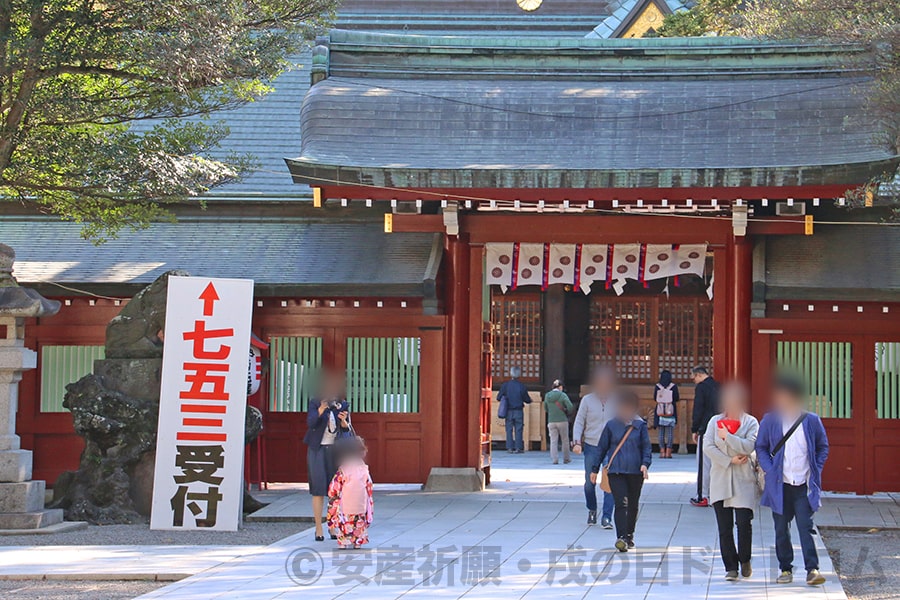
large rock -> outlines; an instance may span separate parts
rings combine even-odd
[[[68,386],[64,406],[72,412],[75,430],[86,442],[78,470],[70,474],[63,474],[54,489],[54,507],[64,508],[69,520],[85,520],[100,524],[143,522],[148,507],[148,503],[133,500],[143,494],[134,487],[145,485],[146,469],[139,473],[137,467],[148,460],[152,463],[156,439],[158,412],[159,381],[144,381],[152,389],[155,384],[156,396],[152,399],[134,397],[115,390],[116,382],[95,374],[91,374]],[[152,486],[152,467],[150,471]]]
[[[113,318],[107,326],[106,337],[106,358],[161,358],[163,345],[161,334],[164,329],[165,320],[167,285],[169,276],[188,276],[187,271],[173,270],[164,274],[133,297],[117,316]]]

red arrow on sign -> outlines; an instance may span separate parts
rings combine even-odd
[[[203,300],[204,305],[203,310],[203,316],[212,316],[214,302],[220,299],[212,282],[210,282],[199,296],[199,299]]]

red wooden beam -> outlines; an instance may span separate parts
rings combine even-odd
[[[643,213],[632,215],[585,214],[528,214],[508,213],[480,214],[466,213],[460,215],[460,231],[469,233],[472,243],[499,242],[571,243],[693,243],[724,244],[732,235],[731,217],[711,218],[698,218],[688,215]]]
[[[401,214],[394,214],[391,219],[392,221],[392,232],[397,233],[428,232],[432,232],[436,233],[445,231],[442,215]]]

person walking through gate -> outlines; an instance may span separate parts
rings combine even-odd
[[[498,399],[501,403],[506,402],[505,426],[506,432],[506,445],[508,453],[524,453],[524,441],[523,437],[524,421],[524,406],[532,402],[525,385],[518,380],[521,375],[521,368],[513,365],[510,369],[510,380],[501,385],[498,395]]]
[[[775,531],[775,549],[780,571],[775,583],[786,584],[793,582],[793,562],[794,554],[791,536],[791,522],[796,519],[808,585],[822,585],[826,579],[819,571],[819,560],[813,536],[813,515],[821,506],[821,476],[830,449],[825,429],[819,415],[805,411],[805,392],[803,382],[794,377],[782,375],[777,378],[773,388],[773,410],[763,417],[756,443],[757,460],[765,475],[761,504],[772,509]]]
[[[660,459],[672,458],[674,431],[677,419],[677,411],[676,404],[679,400],[679,392],[678,387],[672,380],[672,373],[668,370],[661,370],[658,383],[654,387],[653,396],[656,402],[654,417],[654,426],[658,429],[659,455]]]
[[[605,426],[615,415],[615,391],[616,385],[615,372],[611,367],[601,366],[596,369],[592,377],[591,385],[592,391],[581,399],[573,427],[573,451],[577,454],[584,453],[584,465],[585,475],[584,492],[588,516],[587,524],[592,525],[597,523],[597,498],[596,485],[592,477],[592,468],[595,463],[603,464],[607,456],[599,456],[598,442]],[[601,526],[605,529],[612,529],[612,521],[614,502],[612,494],[603,492]]]
[[[719,412],[719,385],[709,374],[706,368],[701,366],[695,366],[692,370],[692,378],[695,385],[695,391],[691,425],[692,437],[697,449],[697,463],[698,467],[697,484],[697,496],[689,501],[692,505],[700,507],[709,507],[709,478],[710,466],[709,459],[704,456],[703,445],[703,437],[710,419]]]
[[[548,427],[550,442],[550,455],[553,464],[558,464],[558,449],[557,445],[561,443],[562,447],[564,464],[570,463],[569,423],[568,416],[572,412],[573,406],[567,394],[563,391],[564,387],[562,382],[558,379],[553,382],[552,388],[544,397],[544,405],[547,412]]]
[[[607,473],[606,479],[615,502],[616,549],[623,552],[635,547],[634,536],[642,487],[652,461],[652,449],[646,422],[637,415],[639,400],[634,392],[626,392],[618,401],[616,407],[616,416],[607,423],[599,439],[597,457],[604,457],[610,452],[608,466],[602,467]],[[597,458],[592,466],[590,478],[592,483],[596,483],[601,467],[601,459]]]
[[[721,392],[722,413],[712,418],[704,436],[705,453],[711,462],[710,477],[710,501],[714,507],[720,543],[720,553],[726,571],[725,580],[737,581],[739,566],[741,577],[751,577],[752,522],[759,495],[759,489],[752,460],[759,427],[758,420],[746,412],[749,396],[747,388],[739,383],[730,383],[723,386]],[[737,525],[737,548],[734,537],[735,525]]]

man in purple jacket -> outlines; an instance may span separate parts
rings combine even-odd
[[[760,424],[756,445],[757,459],[765,474],[765,487],[760,503],[772,509],[775,529],[776,554],[779,564],[780,574],[775,581],[780,584],[791,583],[794,555],[790,529],[792,520],[796,519],[807,577],[807,585],[821,585],[826,581],[819,571],[819,560],[813,537],[813,514],[820,508],[821,474],[828,455],[829,445],[823,423],[818,415],[805,411],[805,392],[801,380],[788,376],[780,376],[775,382],[773,389],[773,411],[766,414]]]

